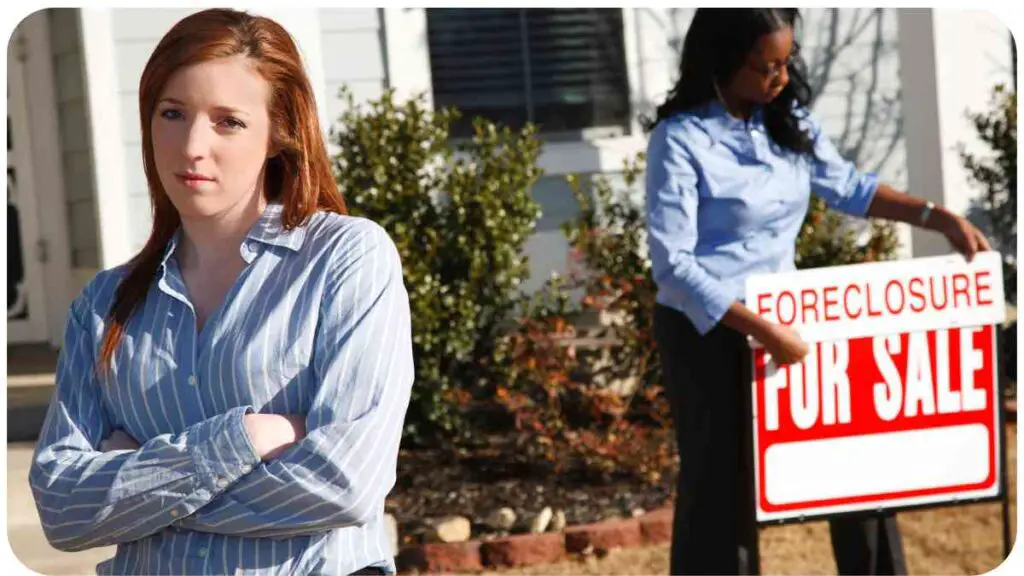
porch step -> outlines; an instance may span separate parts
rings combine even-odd
[[[54,386],[58,351],[48,345],[36,345],[10,345],[7,349],[8,372],[7,377],[7,413],[8,442],[31,442],[36,439],[41,428]]]
[[[7,346],[8,378],[15,376],[25,376],[53,374],[56,368],[59,351],[48,344],[12,344]]]

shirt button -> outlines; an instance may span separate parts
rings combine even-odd
[[[258,251],[258,244],[255,242],[250,242],[248,245],[249,250],[254,253]]]
[[[196,386],[196,378],[194,374],[190,374],[188,377],[188,384],[191,386]]]
[[[252,468],[249,464],[244,464],[241,468],[242,472],[247,474],[247,473],[251,472]]]
[[[201,557],[206,557],[208,550],[205,548],[200,548],[198,551],[198,555]]]
[[[221,488],[224,488],[228,486],[228,481],[225,479],[221,478],[216,481],[217,486]]]
[[[177,510],[173,509],[170,511],[170,515],[173,517],[177,517],[179,516],[179,512]]]

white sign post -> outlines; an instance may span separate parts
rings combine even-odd
[[[970,264],[958,256],[834,267],[754,277],[747,284],[747,307],[769,320],[792,326],[810,345],[811,351],[801,364],[779,368],[761,347],[754,348],[752,397],[756,511],[758,522],[782,522],[846,513],[999,498],[1005,493],[1001,402],[996,335],[1005,313],[1000,255],[994,251],[977,255]]]

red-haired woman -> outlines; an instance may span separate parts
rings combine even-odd
[[[153,207],[153,228],[145,247],[128,264],[99,273],[72,303],[57,372],[56,390],[36,450],[29,479],[48,541],[63,551],[117,544],[117,555],[97,568],[104,574],[337,574],[394,572],[393,553],[384,520],[384,498],[395,482],[397,453],[413,375],[408,299],[396,246],[378,224],[348,215],[333,179],[310,84],[291,36],[273,20],[230,10],[206,10],[183,19],[159,42],[143,73],[139,91],[144,164]]]

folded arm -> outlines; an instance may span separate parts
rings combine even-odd
[[[398,254],[392,241],[379,226],[366,222],[359,237],[344,239],[326,281],[314,353],[314,371],[320,384],[306,421],[306,436],[279,456],[262,464],[209,504],[176,524],[183,529],[252,537],[288,537],[319,532],[338,527],[363,524],[382,510],[385,497],[395,483],[397,454],[413,379],[413,367],[409,305]]]
[[[74,551],[138,540],[171,525],[177,518],[187,516],[209,502],[259,462],[245,431],[242,417],[252,409],[244,406],[191,426],[180,434],[155,436],[136,450],[100,451],[100,444],[112,430],[103,410],[100,386],[104,385],[94,376],[96,351],[94,333],[90,328],[88,299],[83,293],[71,307],[57,370],[56,387],[35,451],[29,479],[46,538],[57,550]]]

